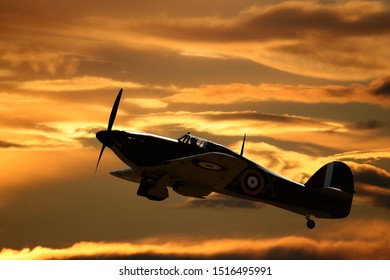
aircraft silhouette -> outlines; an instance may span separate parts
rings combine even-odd
[[[245,140],[245,135],[239,155],[226,147],[208,140],[187,133],[177,139],[173,139],[146,133],[118,131],[112,130],[122,93],[121,88],[111,111],[107,130],[97,132],[96,137],[103,144],[96,164],[95,177],[105,147],[109,147],[129,168],[109,172],[115,176],[133,182],[140,183],[137,194],[151,200],[162,201],[168,197],[168,186],[180,195],[198,198],[204,198],[213,192],[248,200],[262,202],[297,213],[306,217],[307,227],[311,229],[315,227],[315,222],[310,217],[335,219],[348,217],[350,211],[354,192],[354,180],[350,168],[344,163],[336,161],[327,164],[322,167],[304,184],[293,181],[251,161],[243,156]]]

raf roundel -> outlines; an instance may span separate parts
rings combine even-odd
[[[244,193],[248,195],[255,196],[261,193],[264,189],[265,185],[265,181],[263,175],[258,172],[258,171],[250,169],[247,169],[241,176],[241,188]]]
[[[221,171],[226,169],[226,168],[218,164],[206,161],[200,160],[193,159],[193,164],[204,169],[210,170],[213,171]]]

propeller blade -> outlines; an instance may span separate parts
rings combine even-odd
[[[123,89],[121,88],[119,91],[119,92],[114,103],[110,116],[108,124],[108,131],[111,131],[113,125],[115,120],[116,116],[120,101]]]
[[[96,177],[97,172],[100,161],[103,153],[106,146],[104,145],[103,145],[98,158],[97,164],[95,169],[94,178]]]
[[[111,112],[108,123],[108,126],[107,131],[111,131],[114,123],[119,105],[123,89],[121,88],[119,91],[113,106]],[[104,150],[106,146],[107,145],[103,144],[99,155],[95,170],[93,184],[94,184],[95,179],[100,161],[102,157]],[[101,140],[102,142],[102,143],[106,142]],[[98,135],[99,131],[97,134]]]

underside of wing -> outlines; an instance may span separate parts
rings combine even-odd
[[[110,174],[116,177],[133,182],[140,183],[142,179],[142,178],[141,174],[137,171],[131,168],[127,168],[125,169],[117,170],[110,172]]]
[[[198,155],[167,161],[158,167],[162,171],[167,174],[169,174],[177,187],[196,187],[194,186],[209,188],[215,191],[221,190],[225,187],[241,172],[246,168],[247,163],[244,159],[221,153],[207,153]]]
[[[110,172],[111,175],[133,182],[141,183],[137,194],[158,200],[164,199],[169,196],[166,191],[166,187],[172,187],[173,190],[181,195],[202,198],[214,191],[219,192],[232,182],[247,166],[247,161],[241,158],[221,153],[212,152],[165,161],[158,165],[134,169],[130,168]],[[165,194],[161,195],[162,191]]]

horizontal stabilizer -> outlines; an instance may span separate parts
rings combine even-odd
[[[330,198],[343,199],[351,199],[352,195],[353,194],[350,194],[337,188],[329,187],[325,187],[323,188],[318,188],[313,190],[314,192],[319,194]]]

